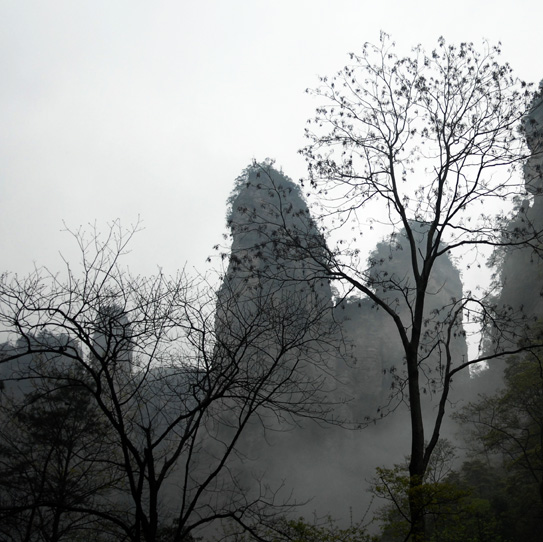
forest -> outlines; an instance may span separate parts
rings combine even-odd
[[[123,261],[140,226],[126,228],[116,220],[103,232],[93,228],[69,231],[81,257],[57,272],[38,267],[24,277],[5,272],[0,278],[0,537],[10,541],[158,541],[215,540],[283,542],[537,541],[543,526],[543,258],[542,90],[517,79],[496,46],[478,52],[472,44],[451,45],[441,38],[431,53],[417,46],[408,57],[397,57],[393,42],[384,33],[378,45],[366,44],[360,56],[351,55],[350,63],[310,91],[320,103],[306,129],[307,146],[299,151],[308,163],[308,177],[295,183],[270,160],[251,162],[235,181],[225,214],[230,236],[210,257],[214,273],[141,276],[132,274]],[[378,230],[381,241],[368,247],[368,231]],[[471,283],[479,269],[487,284]]]

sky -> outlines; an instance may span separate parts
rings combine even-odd
[[[461,0],[446,3],[434,1],[270,0],[147,1],[137,0],[0,0],[0,269],[25,274],[35,266],[62,267],[61,252],[67,259],[77,258],[74,241],[64,230],[96,225],[103,232],[114,219],[128,228],[139,220],[144,228],[134,239],[128,262],[135,274],[154,274],[160,267],[169,275],[186,266],[204,272],[209,265],[206,260],[217,243],[224,243],[226,202],[236,177],[254,159],[272,158],[294,181],[306,175],[304,160],[297,152],[304,144],[304,127],[318,103],[304,89],[317,87],[319,75],[331,75],[343,66],[349,52],[358,52],[366,42],[378,43],[380,30],[387,32],[406,52],[418,43],[431,50],[441,35],[449,42],[502,42],[503,56],[520,78],[537,83],[543,76],[543,33],[541,29],[543,6],[540,0],[503,1]]]

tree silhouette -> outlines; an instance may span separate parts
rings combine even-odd
[[[80,274],[68,264],[63,277],[40,268],[23,280],[3,274],[0,286],[0,320],[3,334],[17,341],[18,349],[3,349],[4,365],[23,358],[30,360],[31,378],[38,382],[45,378],[61,390],[68,385],[82,393],[105,428],[105,449],[87,460],[111,473],[108,495],[91,503],[78,501],[71,495],[62,510],[94,518],[116,533],[116,540],[154,541],[160,538],[175,541],[186,539],[194,530],[227,518],[248,529],[289,506],[288,495],[262,484],[244,485],[237,456],[240,440],[249,423],[261,425],[265,431],[268,420],[279,417],[287,424],[298,416],[326,418],[328,408],[321,389],[322,376],[307,370],[318,364],[321,347],[333,334],[333,322],[327,317],[329,307],[304,302],[301,297],[284,296],[272,289],[246,291],[242,300],[233,285],[223,284],[219,296],[204,278],[189,278],[184,272],[171,279],[161,274],[151,278],[133,277],[122,265],[122,257],[137,228],[125,231],[115,222],[106,234],[75,232],[82,256]],[[61,353],[70,370],[48,373],[34,363],[36,359]],[[63,343],[44,340],[44,332],[66,338]],[[43,404],[50,406],[53,396],[43,395]]]
[[[77,383],[79,376],[71,381],[68,367],[64,366],[62,378],[54,372],[59,370],[59,356],[45,363],[38,358],[29,363],[43,375],[38,381],[26,371],[18,372],[15,378],[32,380],[31,390],[23,395],[18,388],[15,393],[5,393],[0,404],[0,531],[6,539],[23,541],[40,540],[57,541],[85,536],[89,531],[96,531],[99,526],[96,518],[85,511],[107,501],[108,492],[115,484],[115,473],[106,462],[100,460],[112,451],[108,441],[107,427],[87,390]],[[52,343],[52,337],[41,336],[36,342]]]
[[[308,220],[300,223],[287,218],[301,211],[289,208],[278,190],[273,201],[266,204],[275,210],[257,209],[250,218],[253,225],[271,221],[273,229],[261,229],[260,250],[274,252],[276,261],[304,261],[305,276],[340,282],[347,293],[357,292],[386,314],[403,353],[404,365],[395,367],[396,388],[405,395],[410,410],[411,440],[409,466],[410,539],[425,540],[425,503],[416,497],[438,440],[451,396],[451,382],[472,364],[523,350],[522,340],[528,332],[522,313],[498,306],[486,291],[465,291],[461,297],[443,295],[447,285],[438,281],[438,271],[451,256],[459,265],[484,265],[485,247],[529,248],[539,255],[542,233],[525,217],[521,227],[509,230],[506,211],[493,211],[494,204],[504,206],[525,187],[514,168],[527,156],[524,138],[519,128],[533,95],[528,86],[513,77],[509,65],[498,63],[499,48],[486,45],[481,54],[470,44],[448,45],[443,38],[429,55],[417,46],[408,57],[398,57],[388,36],[382,34],[379,46],[365,45],[360,55],[350,54],[350,63],[331,78],[321,77],[321,86],[312,92],[321,102],[305,133],[310,143],[301,151],[309,166],[309,180],[301,184],[313,203],[312,210],[319,228],[307,229]],[[388,262],[380,258],[363,259],[360,242],[367,227],[380,227],[390,247]],[[473,330],[486,330],[492,346],[471,357],[459,357],[454,345],[458,337]],[[430,372],[436,406],[428,419],[423,416],[423,394]],[[397,239],[401,239],[406,264],[395,266]],[[275,174],[266,163],[259,165],[259,175],[271,180]],[[282,232],[266,238],[266,231]],[[532,153],[541,152],[537,144]]]

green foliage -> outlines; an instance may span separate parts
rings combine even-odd
[[[269,542],[377,542],[377,538],[370,535],[362,524],[352,523],[346,527],[340,525],[330,515],[321,521],[309,522],[304,518],[290,519],[281,516],[267,526],[256,527],[252,529],[253,536],[247,532],[235,535],[226,529],[227,538],[239,542],[246,542],[250,540],[265,540]]]
[[[543,367],[535,352],[524,357],[511,360],[505,370],[504,389],[491,396],[482,396],[479,402],[471,404],[462,411],[458,417],[464,424],[472,424],[471,436],[476,449],[494,453],[501,457],[505,467],[510,471],[538,485],[543,481],[543,450],[542,446],[543,424]]]
[[[486,494],[492,505],[495,515],[501,519],[503,535],[525,540],[539,540],[543,526],[543,369],[536,351],[510,360],[504,374],[504,388],[493,395],[481,397],[478,402],[468,405],[457,417],[465,426],[470,428],[469,439],[472,453],[491,457],[493,464],[488,465],[480,461],[476,462],[479,478],[475,480],[469,463],[464,465],[461,475],[468,478],[479,493]],[[485,479],[492,476],[493,484]]]
[[[424,512],[428,540],[432,542],[496,542],[504,540],[500,534],[499,523],[496,519],[491,503],[487,499],[474,495],[473,490],[469,485],[461,482],[457,474],[450,467],[454,454],[452,447],[445,440],[439,446],[421,484],[413,484],[408,472],[407,465],[396,465],[392,468],[378,468],[372,491],[379,497],[387,500],[388,504],[378,511],[376,517],[382,524],[382,542],[401,540],[407,540],[412,533],[412,524],[409,506],[414,501]]]
[[[283,531],[282,536],[274,539],[274,542],[279,542],[286,539],[292,542],[371,542],[372,538],[361,525],[351,525],[347,527],[341,527],[329,516],[324,523],[318,524],[312,524],[308,523],[302,518],[295,520],[288,520],[283,523]]]

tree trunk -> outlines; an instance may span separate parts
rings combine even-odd
[[[423,542],[425,539],[425,521],[423,497],[421,489],[425,472],[424,451],[424,428],[422,414],[419,380],[419,373],[417,359],[416,349],[412,349],[412,351],[407,353],[407,361],[409,384],[409,399],[412,436],[411,456],[409,466],[410,482],[409,497],[409,505],[411,525],[411,539],[415,542]]]

